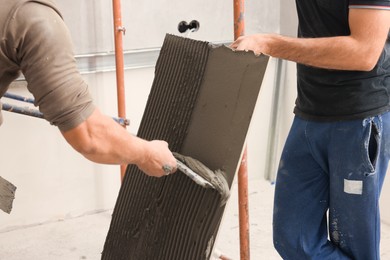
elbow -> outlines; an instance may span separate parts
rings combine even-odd
[[[76,151],[91,161],[95,161],[94,158],[99,157],[99,154],[102,153],[102,146],[104,149],[104,143],[103,145],[101,139],[105,140],[101,136],[105,133],[104,130],[107,130],[98,122],[102,121],[100,117],[96,118],[99,114],[95,111],[88,119],[76,127],[66,131],[60,131],[68,143]]]
[[[98,148],[94,143],[93,141],[89,140],[90,141],[85,141],[78,143],[76,143],[78,144],[73,146],[74,149],[85,157],[88,158],[90,158],[97,153],[98,149]]]
[[[98,152],[98,148],[91,138],[87,138],[83,137],[85,138],[70,139],[66,138],[67,142],[70,144],[73,149],[85,157],[89,159],[90,158]]]
[[[364,50],[362,49],[360,50],[359,55],[356,55],[356,58],[353,63],[354,63],[357,68],[357,70],[368,72],[368,71],[372,71],[376,66],[380,58],[381,53],[382,53],[381,49],[373,48],[368,48]]]
[[[367,59],[363,59],[359,64],[355,64],[357,65],[357,70],[361,71],[368,72],[373,70],[377,64],[378,59],[369,58],[365,58]]]

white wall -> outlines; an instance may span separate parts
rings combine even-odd
[[[113,209],[120,186],[120,171],[118,166],[100,165],[90,162],[77,153],[66,143],[57,129],[41,119],[34,118],[3,111],[4,123],[0,130],[0,144],[1,176],[10,181],[17,186],[16,197],[13,210],[11,215],[0,214],[0,230],[77,216],[101,210]],[[152,80],[153,68],[127,72],[125,79],[130,89],[127,93],[128,109],[128,117],[132,123],[128,130],[136,133]],[[89,85],[96,102],[103,112],[111,116],[116,116],[116,86],[114,73],[107,73],[103,74],[94,74],[83,76]],[[28,96],[24,88],[11,88],[12,93],[17,93]],[[10,101],[3,99],[3,102]]]
[[[381,218],[383,222],[389,225],[390,225],[390,178],[389,173],[390,175],[390,170],[388,170],[381,196],[380,206],[381,208]]]
[[[152,48],[160,47],[162,43],[166,33],[179,34],[177,27],[180,21],[198,20],[201,28],[195,33],[191,34],[191,38],[212,42],[228,42],[233,40],[233,1],[219,0],[198,0],[194,1],[188,0],[164,0],[142,1],[128,0],[122,1],[122,22],[127,31],[124,40],[124,50]],[[99,0],[56,0],[73,37],[77,54],[82,54],[98,52],[111,52],[114,48],[111,1]],[[260,1],[246,1],[246,12],[245,17],[247,33],[259,32],[279,32],[279,1],[268,0]]]

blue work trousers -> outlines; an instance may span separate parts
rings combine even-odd
[[[305,120],[295,117],[281,157],[276,183],[274,205],[273,226],[274,246],[283,259],[290,260],[320,259],[325,260],[351,259],[360,260],[380,260],[379,244],[380,233],[379,197],[387,169],[390,152],[390,112],[381,115],[360,120],[332,122],[318,122]]]

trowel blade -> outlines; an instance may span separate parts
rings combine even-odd
[[[178,170],[179,170],[189,177],[195,182],[205,188],[211,188],[215,189],[214,185],[212,184],[196,173],[186,165],[179,160],[177,160],[177,166]]]

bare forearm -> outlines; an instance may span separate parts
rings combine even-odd
[[[346,36],[323,38],[298,38],[288,37],[274,34],[258,35],[247,36],[254,39],[247,39],[243,38],[240,43],[240,38],[232,47],[239,49],[248,49],[252,50],[256,53],[262,53],[274,57],[288,60],[307,65],[321,68],[345,70],[371,70],[375,64],[381,52],[371,50],[372,45],[368,44],[361,44],[361,42],[350,36]]]
[[[148,142],[132,135],[121,126],[110,118],[102,116],[102,121],[94,125],[94,129],[89,134],[89,140],[90,144],[85,146],[92,149],[82,149],[82,154],[88,159],[97,163],[112,164],[137,164],[143,160],[146,156],[146,151],[143,146]]]
[[[271,56],[292,61],[311,66],[330,69],[349,70],[371,70],[380,55],[368,55],[371,50],[364,50],[357,40],[349,36],[326,38],[305,38],[294,38],[277,35],[270,35],[269,38],[270,43],[267,54]]]
[[[70,145],[88,159],[94,162],[106,164],[136,164],[142,170],[149,175],[158,176],[164,176],[163,165],[170,165],[174,170],[176,167],[176,161],[172,154],[169,150],[166,142],[157,140],[151,141],[144,140],[132,135],[126,130],[112,119],[102,114],[96,109],[92,115],[84,122],[73,129],[62,133],[65,138]]]
[[[388,36],[390,24],[390,16],[388,11],[378,10],[351,9],[349,17],[351,35],[319,38],[296,38],[270,34],[255,34],[238,38],[231,46],[233,49],[242,50],[252,50],[256,53],[263,53],[267,55],[292,61],[311,66],[330,69],[349,70],[360,70],[367,71],[372,69],[376,64],[383,50],[383,48]]]

